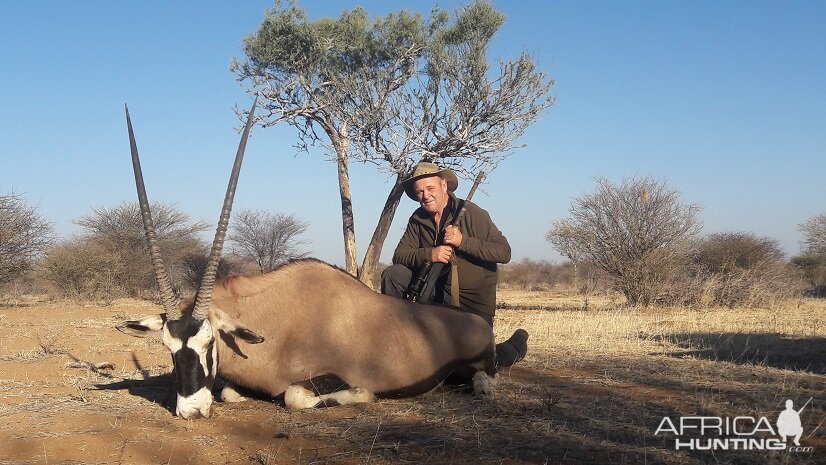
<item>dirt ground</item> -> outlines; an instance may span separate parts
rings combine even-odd
[[[410,463],[480,464],[496,463],[583,464],[826,463],[826,332],[822,302],[757,317],[763,326],[732,330],[717,322],[733,318],[727,311],[692,312],[620,310],[589,312],[558,308],[519,310],[518,301],[497,313],[499,340],[519,325],[531,331],[531,355],[513,369],[502,373],[495,398],[489,401],[443,388],[414,399],[384,400],[370,404],[291,412],[267,398],[235,404],[217,403],[212,418],[192,421],[178,419],[162,405],[171,381],[169,354],[156,337],[140,340],[114,330],[119,322],[159,312],[159,307],[137,300],[124,300],[105,306],[34,302],[0,308],[0,464],[270,464],[293,463],[381,464]],[[798,402],[812,398],[801,417],[807,451],[674,451],[674,436],[654,434],[664,416],[766,416],[773,423],[788,397]]]

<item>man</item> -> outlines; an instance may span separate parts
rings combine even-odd
[[[382,293],[403,298],[415,271],[427,262],[444,264],[443,272],[434,278],[436,284],[427,286],[419,298],[420,302],[450,303],[452,294],[450,261],[455,258],[459,284],[460,310],[481,316],[492,326],[496,303],[497,263],[507,263],[511,257],[511,250],[507,240],[491,219],[487,212],[471,202],[457,199],[453,192],[458,188],[458,179],[453,171],[427,162],[421,162],[415,167],[411,176],[402,183],[406,194],[421,205],[410,218],[406,230],[394,252],[393,264],[382,273]],[[528,333],[519,329],[509,340],[497,346],[497,365],[509,366],[525,356]],[[463,206],[467,209],[459,225],[451,225]]]

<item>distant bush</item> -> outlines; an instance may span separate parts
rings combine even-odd
[[[794,258],[792,262],[801,272],[807,285],[807,294],[818,297],[826,297],[826,213],[809,218],[806,222],[799,225],[799,229],[804,237],[802,244],[802,255]]]
[[[649,178],[623,180],[622,184],[616,185],[605,179],[600,178],[595,192],[573,199],[568,218],[554,222],[546,238],[558,251],[576,263],[588,263],[597,269],[613,289],[623,294],[629,304],[646,306],[658,302],[671,291],[675,278],[681,274],[688,257],[687,253],[692,240],[700,232],[701,224],[697,218],[698,206],[681,203],[677,192],[664,182]]]
[[[706,288],[709,295],[713,297],[713,303],[729,307],[740,306],[751,307],[772,306],[799,293],[799,279],[793,269],[786,263],[784,255],[777,241],[749,233],[723,233],[710,235],[699,244],[695,260],[699,268],[707,278]]]
[[[738,270],[759,269],[769,264],[775,264],[784,262],[784,255],[777,241],[769,238],[758,237],[751,233],[740,232],[736,233],[723,233],[711,234],[698,243],[694,261],[705,271],[716,274],[732,272]]]
[[[182,282],[185,287],[192,291],[197,291],[205,271],[208,260],[208,250],[199,253],[195,253],[185,257],[181,260],[182,274]],[[259,266],[253,261],[235,256],[227,256],[220,259],[216,276],[217,281],[230,276],[247,274],[251,275],[260,274]]]
[[[826,255],[810,254],[806,254],[792,258],[792,264],[800,273],[805,284],[805,293],[810,296],[823,298],[826,297]]]
[[[281,213],[274,213],[262,210],[242,210],[236,214],[233,220],[231,232],[228,239],[233,245],[232,250],[235,255],[254,261],[258,266],[260,272],[267,272],[288,261],[293,259],[304,258],[310,254],[302,249],[310,242],[298,238],[308,229],[308,223],[295,216]]]
[[[119,257],[121,267],[123,272],[115,276],[117,288],[122,289],[129,296],[140,297],[156,293],[155,277],[148,251],[141,214],[137,202],[124,202],[112,208],[94,208],[91,213],[75,221],[84,231],[82,241],[95,246],[91,251],[103,254],[101,260],[106,261],[113,257]],[[151,204],[151,211],[164,262],[174,287],[180,292],[187,288],[184,266],[182,262],[187,257],[202,253],[206,247],[199,234],[209,228],[205,223],[192,221],[189,215],[172,206],[160,203]]]
[[[509,286],[529,291],[538,290],[548,290],[560,286],[573,286],[573,269],[570,262],[561,265],[542,260],[537,261],[525,258],[520,261],[499,266],[499,283]]]
[[[47,253],[39,268],[44,280],[51,285],[51,292],[59,297],[93,301],[102,300],[108,301],[125,295],[125,290],[120,284],[127,269],[124,265],[123,257],[115,252],[90,239],[76,239],[53,246]]]
[[[36,208],[29,206],[21,195],[14,194],[0,195],[0,286],[11,283],[27,274],[44,251],[53,241],[53,234],[51,225],[37,213]]]
[[[804,236],[803,244],[804,254],[809,255],[826,256],[826,213],[821,214],[810,218],[807,221],[799,225],[799,229]]]
[[[799,294],[799,276],[785,261],[784,255],[776,240],[756,236],[750,233],[720,233],[710,235],[696,243],[691,263],[686,266],[683,273],[672,282],[671,291],[665,295],[662,302],[670,305],[742,307],[770,307],[789,298]]]

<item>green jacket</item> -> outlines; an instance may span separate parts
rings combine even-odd
[[[461,245],[455,251],[458,264],[460,295],[460,307],[467,310],[494,315],[496,303],[497,263],[507,263],[511,257],[510,245],[505,237],[492,221],[487,211],[468,201],[465,215],[459,225],[463,238]],[[459,200],[451,193],[438,229],[429,214],[421,208],[417,209],[410,218],[406,230],[394,252],[393,263],[403,265],[415,271],[421,264],[431,259],[431,248],[442,243],[442,231],[454,218],[463,204],[464,200]],[[439,281],[444,283],[445,302],[449,302],[449,297],[451,293],[449,276]],[[446,264],[445,268],[449,274],[450,266]]]

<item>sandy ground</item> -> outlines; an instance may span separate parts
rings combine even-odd
[[[370,404],[291,412],[267,398],[235,404],[217,403],[211,419],[191,421],[178,419],[163,406],[171,379],[169,354],[156,337],[140,340],[114,330],[116,323],[160,310],[148,302],[121,300],[110,306],[44,303],[0,307],[0,464],[147,464],[422,463],[484,464],[491,463],[692,463],[826,463],[826,427],[824,423],[826,339],[822,313],[812,321],[821,325],[808,335],[775,335],[794,344],[788,347],[798,358],[773,358],[769,355],[733,358],[741,348],[767,343],[755,336],[742,341],[710,337],[717,332],[686,331],[679,318],[694,321],[709,315],[679,316],[661,314],[525,310],[502,310],[498,316],[498,333],[510,332],[516,326],[527,326],[532,334],[532,354],[511,371],[500,373],[500,385],[493,400],[478,399],[469,394],[440,389],[415,399],[385,400]],[[814,398],[802,418],[807,435],[802,442],[812,450],[804,453],[741,451],[693,452],[673,450],[673,438],[653,434],[663,416],[698,415],[765,415],[773,421],[786,398],[801,399]],[[584,347],[564,341],[574,331],[560,326],[562,320],[581,327],[592,334],[604,334]],[[615,335],[604,329],[620,327],[628,317],[627,334]],[[803,319],[825,307],[799,308]],[[708,358],[709,348],[718,350]]]

